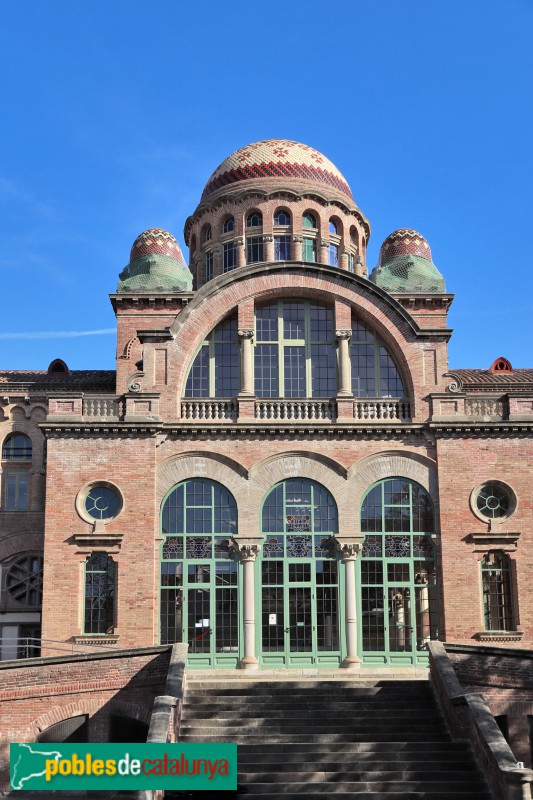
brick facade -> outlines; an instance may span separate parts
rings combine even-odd
[[[402,291],[388,293],[367,277],[366,245],[371,228],[351,199],[326,185],[280,177],[238,181],[209,193],[186,223],[185,236],[191,249],[190,268],[195,277],[194,292],[118,291],[110,296],[117,316],[117,373],[89,371],[0,372],[0,441],[14,432],[31,437],[32,458],[1,461],[0,564],[3,570],[0,621],[6,631],[2,658],[14,658],[24,623],[38,623],[41,607],[32,601],[14,603],[8,587],[14,563],[26,553],[44,553],[44,587],[42,607],[42,653],[50,655],[57,643],[74,643],[81,647],[104,643],[120,648],[149,648],[159,645],[161,506],[166,494],[182,481],[204,479],[221,483],[235,498],[238,520],[236,545],[240,560],[259,556],[248,575],[259,574],[262,538],[260,515],[263,500],[274,485],[291,478],[314,481],[329,491],[337,507],[340,589],[365,539],[359,511],[369,489],[381,481],[399,477],[429,493],[434,508],[438,590],[435,635],[449,642],[470,644],[489,641],[514,648],[533,648],[533,603],[528,587],[533,579],[531,478],[532,474],[533,370],[449,370],[447,314],[453,295],[410,291],[408,279]],[[263,303],[289,299],[309,302],[331,310],[338,371],[337,391],[326,397],[257,397],[253,388],[255,317]],[[233,315],[237,318],[239,386],[233,397],[185,396],[186,379],[197,351],[219,323]],[[404,396],[358,396],[351,383],[350,343],[352,317],[368,327],[380,342],[378,372],[386,355],[401,375]],[[117,570],[112,624],[98,636],[84,630],[84,587],[87,559],[95,554],[108,554]],[[499,631],[484,615],[481,563],[487,552],[503,553],[512,607]],[[243,250],[233,271],[223,272],[219,248],[230,239],[245,247],[247,213],[257,209],[263,214],[264,262],[246,264]],[[84,512],[84,499],[92,486],[100,485],[117,489],[123,506],[114,518],[96,521]],[[491,481],[509,491],[507,513],[491,519],[476,512],[477,491]],[[281,207],[290,213],[291,260],[275,261],[270,239],[278,233],[272,215]],[[301,261],[302,215],[309,210],[316,216],[317,262]],[[353,610],[339,594],[347,629],[340,630],[340,659],[352,668],[364,653],[348,652],[356,640],[347,623]],[[11,511],[8,498],[8,472],[28,472],[27,504]],[[341,248],[338,266],[326,264],[325,250],[332,242]],[[422,260],[430,251],[422,236],[408,231]],[[205,253],[215,247],[213,279],[206,282]],[[229,214],[235,218],[235,230],[224,234],[221,227]],[[106,689],[101,701],[107,704],[122,680],[119,674],[115,688]],[[20,711],[20,730],[37,719]],[[356,598],[357,626],[363,625],[360,594]],[[65,705],[78,702],[73,687],[65,695]],[[126,681],[133,684],[136,666],[132,660]],[[247,653],[241,664],[253,665],[255,654]],[[207,224],[211,226],[211,238],[201,241]],[[336,220],[337,233],[329,231],[329,220]],[[32,674],[46,675],[37,664]],[[32,667],[13,669],[14,676]],[[495,354],[479,354],[489,362]]]

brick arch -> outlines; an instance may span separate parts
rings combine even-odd
[[[0,428],[0,453],[6,438],[12,433],[20,433],[30,437],[32,444],[32,459],[31,461],[32,467],[37,468],[41,466],[43,457],[43,452],[45,437],[39,429],[35,421],[31,421],[25,418],[25,419],[6,420],[1,423]],[[42,406],[37,406],[37,408],[42,408]]]
[[[188,368],[195,353],[210,331],[238,305],[246,300],[291,295],[305,297],[313,297],[332,304],[338,299],[357,309],[357,313],[376,329],[398,364],[406,384],[406,391],[411,397],[415,396],[411,364],[420,362],[421,351],[417,341],[418,326],[394,298],[367,281],[343,270],[323,265],[288,268],[269,264],[244,267],[216,278],[201,288],[190,303],[176,318],[170,329],[175,338],[169,347],[174,351],[177,370],[174,381],[176,386],[183,386]]]
[[[53,725],[69,718],[87,714],[90,717],[100,709],[102,705],[100,701],[82,698],[81,700],[70,703],[64,706],[56,706],[37,718],[28,725],[27,730],[34,739],[42,732]]]
[[[4,538],[0,542],[0,563],[18,554],[22,556],[28,553],[33,552],[42,553],[44,548],[44,535],[28,531],[29,532],[18,532]]]
[[[310,452],[293,451],[279,454],[269,457],[258,463],[250,470],[250,478],[254,488],[253,494],[250,499],[249,517],[252,528],[251,533],[260,532],[260,511],[262,502],[269,491],[277,484],[287,479],[294,478],[304,478],[312,480],[324,486],[332,495],[337,505],[339,531],[348,531],[351,527],[351,519],[353,515],[353,509],[347,489],[347,473],[337,462],[322,455]]]
[[[204,478],[218,482],[231,492],[237,504],[239,527],[246,523],[247,519],[246,511],[249,505],[250,484],[247,470],[238,462],[233,459],[218,453],[206,451],[198,451],[171,457],[159,466],[156,481],[156,492],[159,505],[173,486],[185,480],[197,478]]]
[[[433,501],[435,513],[435,525],[438,521],[437,507],[438,503],[438,479],[436,463],[430,458],[411,451],[384,451],[365,458],[352,465],[348,470],[351,498],[352,515],[356,517],[357,526],[359,530],[360,522],[359,513],[364,496],[370,487],[379,481],[390,478],[399,477],[414,481],[422,486],[428,493]]]
[[[150,708],[128,701],[117,700],[115,699],[108,702],[105,707],[111,713],[117,712],[123,716],[137,720],[149,726],[151,719],[151,712]]]

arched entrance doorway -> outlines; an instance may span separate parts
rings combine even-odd
[[[294,668],[313,665],[338,666],[340,662],[339,617],[339,579],[338,560],[334,535],[337,530],[337,511],[335,501],[326,488],[308,479],[291,479],[282,482],[271,489],[264,501],[261,514],[262,530],[265,537],[258,576],[260,584],[256,593],[260,604],[256,617],[261,620],[260,631],[260,664],[265,667],[285,666]]]
[[[438,638],[438,605],[433,505],[427,491],[416,482],[401,478],[382,480],[367,492],[361,507],[361,530],[366,536],[358,563],[360,656],[363,664],[428,665],[427,645],[429,640]]]

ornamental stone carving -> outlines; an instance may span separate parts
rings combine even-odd
[[[336,330],[335,334],[338,339],[346,340],[350,339],[352,335],[352,331],[349,329],[338,329],[340,330]]]
[[[239,338],[246,339],[252,339],[254,335],[254,330],[252,329],[246,329],[242,328],[244,329],[238,329],[238,334]]]
[[[242,544],[236,543],[236,548],[243,562],[250,561],[255,561],[260,552],[260,545],[256,544]]]

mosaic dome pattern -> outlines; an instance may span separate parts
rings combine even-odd
[[[185,260],[179,245],[175,237],[163,229],[157,228],[151,228],[140,234],[135,240],[132,247],[130,255],[130,262],[147,255],[163,255],[180,262],[181,265],[185,267]]]
[[[250,144],[236,151],[223,161],[208,180],[202,195],[202,200],[222,187],[242,181],[259,178],[288,178],[301,179],[328,186],[343,194],[353,201],[352,193],[344,177],[334,164],[321,153],[307,145],[284,139],[269,139]]]
[[[426,239],[419,233],[412,229],[401,228],[395,231],[386,238],[381,246],[378,264],[385,264],[396,256],[405,255],[409,255],[418,256],[426,259],[432,261],[431,249]]]

